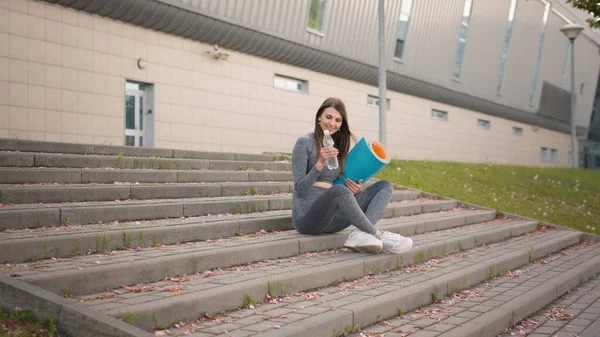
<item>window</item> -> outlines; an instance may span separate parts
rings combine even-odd
[[[397,59],[402,59],[404,54],[409,22],[412,5],[412,0],[402,0],[401,9],[396,32],[396,43],[394,55]]]
[[[554,162],[558,162],[559,161],[558,154],[558,150],[556,149],[550,149],[550,161]]]
[[[541,147],[540,152],[540,160],[541,162],[545,162],[548,161],[548,148],[544,147]]]
[[[499,71],[497,87],[497,93],[500,94],[502,88],[505,70],[507,61],[508,53],[513,26],[514,19],[516,11],[517,3],[518,0],[511,0],[508,17],[508,22],[504,44],[502,56]]]
[[[472,9],[473,0],[465,0],[465,2],[458,43],[456,61],[453,75],[455,79],[459,79],[460,77],[463,59],[466,46],[467,35]]]
[[[478,128],[486,129],[490,129],[491,125],[490,121],[481,119],[478,119],[477,124]]]
[[[378,96],[368,95],[367,98],[367,105],[373,107],[379,107],[379,98]],[[387,103],[387,110],[390,110],[391,106],[391,104],[390,99],[386,99]]]
[[[326,0],[311,0],[310,8],[309,9],[307,27],[318,31],[322,32],[323,28],[324,14],[325,10]]]
[[[304,80],[298,79],[293,78],[275,74],[274,81],[274,87],[280,89],[297,92],[301,92],[308,93],[308,82]]]
[[[537,56],[532,82],[530,94],[530,105],[534,105],[535,92],[536,90],[538,80],[539,72],[540,65],[541,61],[545,35],[550,9],[550,3],[546,2],[542,20],[542,28],[540,36],[540,39],[538,47]]]
[[[567,66],[570,56],[570,52],[571,44],[569,40],[567,40],[566,43],[565,53],[564,60],[562,67],[561,79],[560,84],[561,87],[564,86],[566,77],[567,70]]]
[[[521,136],[523,135],[523,131],[522,128],[517,127],[513,127],[513,135]]]
[[[431,116],[433,119],[447,121],[448,119],[448,112],[434,109],[432,109],[431,112]]]
[[[559,153],[557,149],[553,148],[541,147],[540,152],[540,161],[543,162],[558,162],[559,160]]]

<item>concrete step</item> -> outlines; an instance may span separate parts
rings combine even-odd
[[[524,265],[515,270],[503,271],[498,275],[467,290],[455,291],[449,296],[416,310],[388,319],[351,336],[373,336],[377,334],[392,336],[400,331],[406,336],[479,337],[495,337],[502,331],[501,337],[518,336],[598,336],[600,325],[590,326],[593,321],[589,315],[578,318],[571,316],[583,313],[595,300],[598,304],[590,310],[595,320],[600,312],[600,290],[597,282],[579,285],[600,271],[600,245],[597,241],[580,244]],[[565,294],[570,295],[539,313],[542,308]],[[596,288],[595,292],[582,294],[575,290],[578,286],[588,289]],[[537,312],[539,312],[512,329],[510,327]],[[568,306],[578,299],[580,305]]]
[[[101,184],[109,184],[125,182],[152,183],[193,183],[228,182],[283,181],[293,181],[292,172],[282,171],[217,171],[207,170],[203,171],[189,170],[150,170],[128,169],[95,169],[43,168],[0,168],[0,184],[82,184],[96,183]]]
[[[73,225],[141,220],[189,217],[211,214],[234,213],[232,214],[258,212],[291,208],[291,194],[284,195],[264,196],[251,196],[171,199],[84,202],[45,204],[19,204],[0,208],[0,228],[28,228],[63,225]]]
[[[102,224],[77,225],[51,228],[45,227],[30,229],[0,231],[0,251],[4,252],[0,257],[0,263],[11,263],[70,256],[124,249],[139,248],[221,238],[262,231],[280,231],[293,229],[290,210],[283,210],[242,214],[224,214],[184,218],[128,222],[117,222]],[[495,215],[494,211],[482,211],[459,208],[455,209],[432,210],[426,213],[419,212],[416,217],[411,210],[419,203],[391,203],[383,218],[393,218],[397,221],[414,221],[422,227],[434,228],[431,222],[436,222],[439,218],[448,217],[444,221],[459,225],[494,219]],[[425,206],[432,208],[436,204]]]
[[[425,233],[413,236],[415,247],[405,254],[399,255],[386,254],[370,255],[352,253],[344,249],[302,253],[298,250],[298,246],[285,245],[280,249],[291,249],[287,258],[275,260],[271,259],[225,269],[201,270],[195,271],[189,269],[190,263],[188,258],[188,270],[183,280],[176,278],[176,274],[161,275],[163,281],[146,284],[138,284],[139,290],[152,289],[158,290],[150,294],[144,292],[124,294],[124,298],[113,298],[109,301],[101,300],[114,292],[105,292],[89,296],[92,300],[84,302],[109,315],[117,317],[136,315],[137,320],[135,325],[144,329],[154,329],[153,314],[158,316],[157,326],[182,321],[183,317],[198,317],[205,313],[213,314],[238,308],[251,299],[260,301],[269,293],[273,297],[325,286],[344,280],[358,278],[367,275],[396,269],[415,262],[422,262],[432,258],[509,238],[536,230],[537,224],[533,222],[495,220],[495,221]],[[163,289],[156,288],[169,283],[169,278],[174,279],[178,282],[184,296],[174,297],[170,294],[163,294]],[[49,278],[41,272],[36,272],[40,276],[24,275],[21,278],[36,285],[39,278]],[[64,278],[59,281],[53,281],[55,291],[60,285],[72,284]],[[80,271],[81,277],[87,278],[90,272],[88,269],[85,273]],[[315,238],[306,236],[302,240],[309,243]],[[83,287],[90,283],[91,278],[86,283],[80,282]],[[51,283],[42,285],[49,288]],[[277,244],[272,239],[269,244]],[[64,275],[68,272],[64,271],[59,275]],[[251,253],[246,247],[246,252]]]
[[[0,151],[0,167],[20,167],[73,168],[103,168],[181,170],[231,170],[235,171],[254,170],[291,171],[291,162],[287,161],[274,162],[270,156],[269,161],[251,161],[204,159],[160,158],[148,157],[128,157],[120,155],[107,156],[103,155],[62,154],[14,152]]]
[[[292,194],[264,196],[259,195],[228,197],[195,198],[149,200],[106,201],[47,204],[28,204],[6,205],[0,208],[0,229],[30,228],[61,225],[72,225],[142,220],[189,217],[213,214],[222,214],[229,213],[236,214],[291,209],[292,203]],[[413,214],[456,208],[457,202],[453,200],[434,200],[426,198],[422,198],[412,201],[391,203],[388,210],[393,216]]]
[[[597,273],[595,276],[589,279],[551,303],[536,313],[519,322],[516,326],[506,330],[497,337],[523,336],[539,337],[548,336],[561,336],[596,337],[600,335],[600,319],[598,319],[600,312],[600,274]],[[501,279],[493,285],[500,286]],[[555,261],[551,262],[556,265],[560,262]]]
[[[448,250],[449,255],[412,264],[416,259],[405,257],[400,269],[393,268],[380,274],[357,273],[348,279],[307,291],[290,290],[284,295],[271,291],[276,297],[265,298],[264,303],[218,315],[204,314],[211,299],[223,306],[223,300],[231,296],[214,290],[195,290],[200,288],[196,283],[174,279],[167,279],[152,292],[132,294],[126,287],[121,295],[112,292],[115,298],[100,299],[82,298],[83,302],[100,311],[112,315],[139,313],[136,317],[135,325],[148,329],[169,325],[169,319],[178,323],[169,329],[168,336],[201,336],[205,335],[236,336],[261,336],[265,337],[284,336],[342,336],[386,318],[391,318],[420,307],[453,292],[471,287],[501,272],[517,268],[546,255],[576,244],[579,240],[579,234],[571,231],[558,230],[554,231],[538,231],[507,239],[501,242],[474,247],[465,251]],[[252,295],[260,302],[269,288],[269,280],[273,285],[276,277],[262,276],[262,284],[256,284],[256,289],[238,297],[230,303],[241,307],[247,304],[247,295]],[[331,274],[340,275],[339,269],[328,266],[329,271],[323,271],[323,281],[332,281]],[[349,257],[337,262],[337,266],[355,270],[363,268],[351,265]],[[192,311],[200,313],[195,320],[184,322],[180,316]],[[179,312],[172,310],[157,311],[160,302],[179,308]],[[229,279],[235,280],[235,276],[223,277],[216,276],[213,282],[219,286]],[[295,272],[297,285],[304,282],[303,270]],[[368,271],[371,260],[381,256],[364,257],[362,262]],[[428,331],[413,336],[438,336],[440,332]],[[154,297],[154,301],[138,303],[135,299],[141,300],[142,296]],[[404,331],[386,333],[385,336],[405,336]],[[124,302],[130,302],[129,308],[111,307]],[[147,320],[148,311],[155,311],[154,319]],[[204,301],[197,301],[201,292],[207,293]],[[354,253],[338,253],[328,255],[342,257]],[[476,233],[462,233],[461,239]],[[297,267],[305,268],[305,263],[296,263]],[[467,337],[472,335],[458,334],[453,336]],[[181,291],[181,297],[176,296],[175,290]],[[382,336],[377,334],[364,334],[364,336]],[[486,326],[484,321],[478,326]]]
[[[189,183],[183,184],[179,183],[157,184],[144,183],[116,184],[62,184],[40,185],[0,185],[0,202],[8,204],[47,203],[70,202],[105,201],[137,199],[168,199],[252,195],[264,195],[284,193],[291,193],[293,189],[293,182],[222,182],[220,183]],[[417,198],[421,192],[407,189],[395,191],[394,201]]]
[[[1,138],[0,139],[0,151],[13,151],[26,152],[49,153],[78,154],[83,154],[127,156],[142,157],[173,158],[205,159],[224,160],[257,161],[275,161],[284,159],[284,156],[260,154],[227,153],[185,150],[131,147],[125,146],[99,145],[69,143],[51,142]]]
[[[4,203],[17,204],[75,202],[124,200],[193,198],[206,197],[238,196],[249,195],[264,195],[284,193],[291,193],[293,189],[293,182],[236,182],[232,183],[222,182],[223,183],[151,184],[146,183],[138,184],[76,184],[66,185],[62,184],[50,185],[0,185],[0,201]],[[415,198],[419,195],[417,191],[410,191]]]

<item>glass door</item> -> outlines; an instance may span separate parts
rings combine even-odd
[[[147,107],[146,88],[145,84],[127,81],[126,84],[125,107],[125,146],[131,146],[144,147],[144,142],[146,126],[146,118],[145,118]]]

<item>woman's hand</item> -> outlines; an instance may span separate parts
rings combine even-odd
[[[319,154],[317,164],[317,169],[322,170],[322,168],[326,166],[326,160],[329,158],[337,157],[337,156],[339,152],[335,147],[331,146],[326,146],[328,147],[322,147]]]
[[[356,183],[353,181],[347,178],[345,180],[346,187],[347,186],[353,194],[354,195],[356,195],[362,192],[363,191],[363,187],[362,183],[363,181],[362,179],[357,182],[359,183]]]

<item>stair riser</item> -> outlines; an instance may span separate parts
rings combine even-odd
[[[34,184],[43,183],[76,184],[85,183],[111,184],[118,182],[161,183],[198,183],[227,182],[292,181],[292,173],[280,171],[187,171],[165,170],[119,170],[77,169],[9,169],[0,169],[0,184]]]
[[[197,317],[205,313],[218,313],[223,311],[235,309],[244,305],[244,299],[249,295],[259,300],[266,296],[270,285],[289,294],[294,292],[326,286],[343,279],[353,279],[364,276],[374,271],[375,267],[381,271],[394,269],[414,263],[424,250],[413,249],[409,252],[402,255],[383,254],[366,257],[360,260],[349,260],[332,265],[328,265],[306,272],[302,270],[286,275],[279,275],[275,277],[265,277],[250,283],[237,284],[227,289],[223,288],[218,292],[211,290],[201,291],[176,300],[157,301],[149,305],[133,305],[127,308],[127,312],[120,312],[116,309],[107,311],[109,315],[118,317],[128,313],[138,313],[138,318],[135,325],[146,330],[151,330],[154,326],[152,316],[158,312],[159,325],[170,324],[181,321],[183,312],[188,317]],[[482,241],[476,234],[466,237],[454,238],[443,243],[437,242],[427,246],[425,260],[438,255],[429,255],[444,251],[447,254],[458,252],[466,247],[473,246],[475,241]],[[511,228],[507,227],[498,230],[494,242],[511,237]],[[490,266],[485,262],[486,267],[484,276],[478,274],[474,277],[462,275],[457,276],[461,283],[466,279],[485,279]],[[431,291],[417,297],[423,301],[431,301]],[[523,264],[528,262],[529,255],[527,251]],[[387,317],[397,313],[397,305],[393,314],[378,316]],[[327,329],[327,337],[331,334],[332,329]],[[374,314],[375,319],[379,314]],[[341,327],[342,332],[346,327]],[[369,313],[359,313],[364,315]]]
[[[330,336],[332,331],[345,331],[346,326],[354,326],[363,327],[375,323],[383,318],[397,315],[399,308],[408,311],[432,303],[432,293],[440,297],[451,294],[453,289],[465,289],[485,280],[489,277],[490,270],[509,270],[514,269],[529,262],[531,258],[529,249],[522,249],[511,254],[504,255],[489,261],[483,261],[470,267],[466,270],[455,272],[390,293],[384,298],[379,297],[341,307],[336,311],[337,315],[329,321],[321,321],[311,326],[312,336]],[[570,234],[559,239],[534,245],[534,250],[543,250],[555,252],[575,244],[579,241],[578,235]],[[278,331],[268,331],[260,336],[273,337],[282,335],[296,337],[305,336],[306,331],[296,324],[291,324]],[[488,330],[494,334],[448,335],[455,337],[495,336],[507,326],[500,329]],[[476,325],[481,328],[486,326],[486,322],[477,320]],[[339,325],[340,321],[348,325]],[[348,319],[351,323],[347,324]]]
[[[173,170],[236,170],[241,171],[249,169],[260,170],[291,171],[291,163],[282,163],[258,161],[230,161],[199,159],[154,158],[112,156],[67,155],[47,154],[37,154],[15,155],[8,156],[6,161],[1,158],[6,154],[0,154],[0,162],[1,166],[17,166],[15,165],[7,165],[16,159],[22,166],[56,168],[107,168],[130,169],[150,169]],[[30,157],[34,158],[32,163]]]
[[[129,185],[114,185],[66,186],[54,186],[36,187],[38,186],[0,188],[0,202],[15,204],[53,203],[125,200],[132,199],[136,200],[151,199],[168,199],[237,196],[252,195],[250,194],[264,195],[282,193],[292,193],[294,184],[290,182],[272,183],[257,182],[253,184],[227,185],[201,184],[183,185],[153,185],[149,186]],[[392,201],[410,200],[416,198],[419,193],[415,191],[396,191],[392,197]]]
[[[30,167],[34,166],[34,156],[31,154],[27,154],[15,152],[6,152],[4,153],[0,153],[0,167]]]
[[[162,203],[149,203],[132,205],[128,204],[116,204],[108,206],[62,206],[41,208],[11,209],[0,210],[0,228],[28,228],[41,227],[49,225],[67,225],[86,224],[102,222],[147,220],[156,219],[200,216],[210,214],[219,214],[230,213],[235,214],[279,210],[292,209],[292,197],[265,198],[258,196],[247,200],[190,201]],[[431,211],[452,209],[458,205],[456,201],[449,200],[440,202],[425,202],[412,205],[400,204],[391,204],[384,214],[383,218],[421,214],[424,210]]]
[[[179,275],[249,263],[281,257],[286,257],[313,251],[315,247],[322,249],[334,249],[342,247],[347,237],[347,233],[337,233],[332,235],[314,236],[306,236],[300,235],[294,238],[282,239],[271,242],[268,249],[260,245],[248,245],[238,248],[228,248],[218,252],[195,252],[152,260],[152,265],[122,266],[115,266],[114,270],[99,270],[97,276],[93,270],[88,270],[84,273],[77,271],[67,272],[55,277],[51,280],[46,280],[44,276],[34,277],[25,280],[34,282],[45,289],[61,294],[63,287],[77,289],[79,295],[88,294],[123,285],[151,282],[165,277],[163,270],[169,270],[170,273]],[[227,222],[221,225],[229,228],[229,232],[236,230],[242,231],[266,229],[261,223],[241,223],[237,226],[231,222]],[[418,221],[382,227],[387,230],[413,232],[422,223]],[[537,225],[531,222],[522,224],[511,230],[504,230],[504,235],[522,234],[516,230],[527,231],[534,231]],[[453,226],[456,222],[448,219],[439,219],[440,227],[452,228],[463,225],[467,217],[463,215],[460,224]],[[123,243],[124,237],[122,233],[116,233],[103,240],[112,244],[116,242]],[[97,236],[88,237],[90,249],[95,250],[98,243],[101,238]],[[273,220],[270,224],[273,228],[278,225],[292,226],[284,222],[285,218],[281,217]],[[151,245],[154,238],[151,233],[143,232],[147,245]],[[134,231],[131,236],[132,240],[139,241],[140,233]],[[211,227],[215,236],[229,233],[221,233],[219,228]],[[474,242],[467,242],[461,249],[474,247]],[[72,242],[64,238],[66,247],[74,247]],[[396,269],[396,259],[383,259],[393,262]],[[184,236],[183,232],[175,237]],[[157,238],[161,244],[165,243]],[[95,281],[90,282],[87,278]],[[46,244],[45,249],[50,246]],[[438,254],[442,252],[432,252]]]
[[[16,187],[0,188],[0,201],[13,204],[55,203],[66,202],[107,201],[132,199],[136,200],[149,199],[170,199],[251,195],[252,194],[264,195],[280,193],[292,193],[293,183],[266,183],[256,182],[255,184],[231,185],[214,185],[202,184],[180,185],[153,185],[149,186],[127,185],[110,185],[106,186],[96,185],[71,187],[67,186],[25,187]]]
[[[130,221],[200,216],[210,214],[221,214],[228,213],[237,214],[287,209],[291,209],[291,198],[278,198],[268,199],[259,197],[246,200],[229,200],[186,202],[153,203],[130,205],[92,206],[70,206],[9,210],[0,211],[0,228],[26,228],[41,227],[49,225],[75,225],[79,224],[104,223],[115,221]]]
[[[0,138],[0,151],[15,151],[45,153],[87,154],[106,155],[118,155],[144,157],[179,158],[202,159],[230,160],[249,161],[271,161],[281,159],[274,155],[252,154],[228,153],[196,151],[187,150],[165,149],[133,147],[123,146],[101,145],[81,144],[54,142],[36,141]]]

